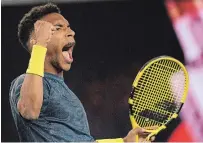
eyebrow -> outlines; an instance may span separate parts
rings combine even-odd
[[[63,26],[62,24],[56,24],[54,26],[64,27]]]
[[[64,27],[63,26],[62,24],[56,24],[54,26]],[[68,24],[67,27],[70,27],[70,24]]]

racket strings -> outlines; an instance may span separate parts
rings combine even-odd
[[[134,112],[134,116],[136,120],[141,127],[145,127],[163,124],[164,123],[180,108],[180,103],[182,95],[184,91],[184,87],[185,77],[184,72],[182,71],[180,66],[176,63],[172,61],[165,60],[161,60],[152,64],[152,65],[145,70],[137,85],[134,90],[134,94],[133,98],[134,102],[132,109]]]

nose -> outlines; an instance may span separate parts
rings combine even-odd
[[[67,37],[71,37],[70,36],[74,37],[75,36],[75,32],[71,29],[70,29],[67,34]]]

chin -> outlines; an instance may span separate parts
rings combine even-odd
[[[68,64],[64,65],[62,69],[64,70],[62,71],[69,71],[71,67],[71,64]]]

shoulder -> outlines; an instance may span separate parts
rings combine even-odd
[[[21,86],[24,80],[25,76],[25,74],[23,74],[19,76],[14,79],[11,83],[10,91],[11,90],[15,88],[17,88]]]
[[[9,94],[9,96],[10,104],[15,107],[16,107],[16,105],[20,95],[20,90],[22,86],[25,76],[25,74],[23,74],[19,76],[14,79],[11,83]]]

